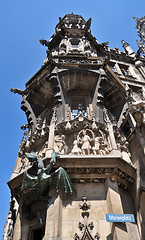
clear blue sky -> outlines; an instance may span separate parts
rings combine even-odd
[[[92,26],[91,24],[92,33],[97,39],[99,43],[109,41],[110,48],[116,47],[123,51],[121,41],[123,40],[127,41],[136,52],[137,50],[136,38],[138,39],[137,33],[135,27],[135,21],[131,16],[139,17],[139,18],[145,15],[145,0],[106,0],[102,1],[94,0],[75,0],[71,1],[65,0],[57,0],[53,1],[47,0],[26,0],[22,1],[18,0],[4,0],[0,2],[0,67],[1,89],[0,95],[1,109],[1,130],[0,145],[1,149],[0,188],[1,193],[0,202],[0,239],[2,239],[3,228],[9,207],[10,192],[6,183],[9,180],[14,167],[20,142],[22,138],[23,132],[20,128],[20,126],[26,123],[26,118],[24,113],[20,110],[21,96],[10,92],[10,87],[24,89],[25,87],[25,83],[38,71],[46,57],[45,48],[39,43],[39,39],[43,38],[49,40],[52,35],[53,35],[55,26],[58,22],[58,18],[70,13],[79,14],[83,16],[85,20],[92,18]]]

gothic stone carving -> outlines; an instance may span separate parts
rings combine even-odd
[[[144,88],[139,89],[138,91],[133,91],[130,87],[129,89],[128,85],[126,85],[126,91],[127,101],[131,104],[138,102],[143,101],[145,100],[145,92]]]
[[[143,104],[139,104],[141,103],[134,105],[131,110],[133,116],[136,122],[137,127],[140,127],[145,124],[145,105]]]
[[[99,155],[109,154],[110,150],[110,148],[108,138],[108,132],[105,126],[105,125],[95,122],[93,121],[95,120],[90,120],[86,119],[83,115],[79,114],[80,115],[73,120],[59,124],[56,127],[55,131],[54,148],[55,151],[61,154],[82,155],[94,155],[101,154]]]
[[[66,149],[65,136],[63,135],[56,135],[55,137],[54,146],[55,152],[58,152],[60,154],[65,154],[66,153]]]
[[[90,204],[87,203],[87,198],[85,195],[82,199],[83,204],[80,204],[80,209],[82,210],[82,214],[83,222],[85,223],[79,222],[78,227],[81,233],[79,235],[76,233],[75,232],[74,239],[75,240],[91,240],[100,239],[100,236],[98,232],[96,233],[94,237],[93,238],[91,232],[94,228],[94,223],[92,222],[88,222],[89,212],[90,208]]]
[[[43,138],[44,139],[46,139],[48,137],[48,133],[49,129],[46,122],[46,118],[43,119],[39,116],[40,117],[36,118],[36,122],[35,129],[33,129],[33,131],[31,126],[28,131],[28,137],[25,130],[24,135],[24,136],[21,142],[19,152],[19,156],[22,157],[23,157],[25,152],[28,151],[29,151],[30,147],[35,143],[36,145],[37,141],[38,141]]]
[[[90,208],[90,206],[87,202],[87,197],[84,196],[82,199],[82,203],[83,202],[80,206],[80,210],[81,209],[84,211],[88,211]]]
[[[134,18],[136,21],[137,25],[136,26],[138,32],[139,38],[140,36],[141,41],[137,41],[139,49],[140,48],[142,48],[143,53],[145,54],[145,17],[139,18],[134,17]]]
[[[124,185],[124,188],[128,187],[132,185],[134,181],[134,178],[130,176],[129,175],[118,168],[66,168],[66,170],[70,175],[74,174],[76,175],[75,179],[73,176],[72,181],[72,182],[77,183],[85,184],[86,183],[94,183],[105,182],[106,176],[111,175],[119,176],[118,177],[118,181],[122,184],[122,181],[124,184],[122,186]],[[90,174],[94,174],[94,177],[89,177]],[[82,175],[81,176],[81,177],[78,176]],[[125,180],[126,184],[124,182]],[[88,175],[87,177],[85,176]],[[101,176],[104,175],[103,177]],[[99,176],[100,174],[100,178]],[[96,175],[98,176],[95,176]]]

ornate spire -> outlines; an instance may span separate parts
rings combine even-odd
[[[132,49],[128,43],[123,40],[121,41],[123,45],[123,47],[128,55],[134,57],[135,55],[134,51]]]
[[[137,25],[136,23],[136,28],[138,32],[138,36],[140,37],[141,41],[139,41],[137,40],[138,47],[143,49],[142,50],[143,54],[145,54],[145,53],[145,16],[141,18],[132,17],[136,20]]]

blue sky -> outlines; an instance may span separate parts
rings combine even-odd
[[[0,140],[1,152],[0,189],[1,190],[0,207],[0,238],[2,238],[3,228],[9,207],[10,192],[6,183],[9,181],[15,163],[20,142],[23,135],[23,130],[20,129],[20,126],[26,123],[26,116],[20,108],[21,96],[10,92],[10,87],[24,89],[25,87],[25,83],[38,71],[46,57],[46,48],[39,43],[39,39],[43,38],[49,40],[55,30],[55,26],[58,22],[58,18],[70,13],[79,14],[83,16],[85,20],[92,18],[92,23],[91,27],[92,33],[97,39],[99,43],[109,41],[110,48],[116,47],[122,51],[121,39],[127,41],[136,52],[137,50],[136,38],[138,39],[137,33],[135,27],[135,21],[131,16],[139,17],[139,18],[145,15],[145,1],[143,0],[135,1],[137,0],[103,0],[105,1],[92,0],[88,1],[84,0],[75,0],[71,1],[65,0],[58,1],[42,0],[26,0],[22,1],[18,0],[6,0],[0,2],[0,66],[1,88],[0,96],[1,108],[1,135]]]

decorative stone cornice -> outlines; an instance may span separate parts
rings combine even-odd
[[[119,182],[123,184],[126,184],[127,186],[128,187],[132,185],[134,181],[134,177],[132,177],[123,171],[118,168],[67,168],[66,170],[70,175],[71,177],[73,174],[72,180],[73,182],[80,183],[92,183],[105,182],[105,178],[109,176],[109,175],[112,176],[112,175],[117,177]],[[75,179],[74,177],[75,174]],[[90,179],[89,177],[90,174]],[[123,183],[122,181],[123,179]]]

